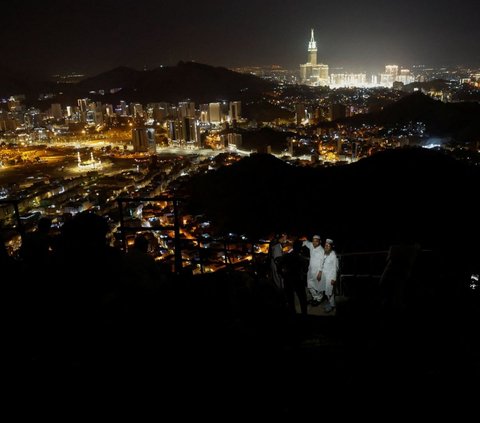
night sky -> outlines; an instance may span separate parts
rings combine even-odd
[[[293,69],[306,62],[310,28],[315,28],[318,51],[318,60],[333,67],[344,66],[350,71],[380,71],[387,62],[405,66],[424,64],[432,66],[457,64],[480,66],[480,0],[406,0],[394,2],[383,0],[344,0],[340,2],[315,0],[248,0],[233,2],[214,0],[204,1],[138,0],[134,1],[86,0],[72,2],[52,0],[45,0],[34,3],[11,1],[2,5],[0,30],[1,38],[2,65],[15,69],[46,74],[77,71],[91,75],[123,65],[139,69],[175,64],[181,60],[194,60],[201,63],[228,67],[276,64]]]

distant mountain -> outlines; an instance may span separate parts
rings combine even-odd
[[[106,90],[107,92],[112,89],[118,88],[129,89],[134,89],[143,72],[126,67],[118,67],[111,70],[92,77],[87,78],[74,85],[76,91],[86,93],[93,91]]]
[[[266,151],[267,146],[271,147],[272,152],[276,153],[280,153],[284,151],[288,148],[288,144],[287,137],[294,137],[296,134],[292,132],[283,132],[267,127],[262,127],[257,130],[237,130],[236,132],[242,134],[242,149],[251,150]],[[255,118],[255,115],[251,115]]]
[[[404,123],[412,121],[421,121],[425,122],[425,120],[431,121],[435,116],[443,112],[445,104],[440,101],[434,99],[419,92],[417,92],[400,99],[396,102],[386,106],[382,111],[377,114],[376,118],[382,123]]]
[[[146,103],[163,101],[173,103],[189,100],[199,104],[220,101],[229,101],[238,100],[242,101],[242,114],[251,120],[270,121],[280,118],[288,119],[292,117],[292,113],[263,100],[276,86],[273,82],[248,74],[241,74],[222,67],[217,67],[191,62],[181,62],[175,66],[158,68],[146,71],[139,71],[125,67],[119,67],[95,76],[87,78],[75,84],[63,84],[37,80],[20,73],[0,68],[0,96],[22,94],[26,96],[26,105],[38,107],[43,110],[48,109],[53,102],[68,105],[76,104],[78,98],[89,98],[94,101],[116,104],[120,101]],[[39,94],[49,94],[43,97],[39,100]]]
[[[480,103],[473,102],[465,103],[445,103],[431,98],[419,92],[405,96],[396,102],[387,106],[381,112],[364,115],[357,115],[345,121],[352,123],[365,123],[381,125],[391,125],[412,122],[422,122],[426,124],[428,130],[432,135],[451,136],[460,141],[469,141],[480,139]]]
[[[40,79],[18,70],[11,69],[5,66],[0,65],[0,97],[7,97],[15,95],[25,95],[28,102],[37,98],[39,93],[48,90],[50,90],[53,85],[52,83]]]
[[[404,86],[403,91],[411,93],[415,92],[417,90],[422,90],[431,91],[429,90],[441,91],[450,89],[451,82],[446,80],[440,79],[435,79],[435,80],[423,82],[416,82],[408,84]]]
[[[62,99],[73,98],[87,97],[101,101],[115,103],[121,100],[144,103],[164,101],[174,103],[188,99],[198,104],[224,100],[239,100],[255,97],[273,89],[275,85],[270,82],[252,75],[237,73],[222,67],[217,67],[191,62],[180,62],[177,66],[165,67],[144,71],[138,71],[124,67],[120,67],[82,81],[77,84],[63,87]]]
[[[193,212],[206,214],[220,230],[236,231],[254,236],[265,236],[279,230],[286,230],[291,233],[312,235],[319,232],[324,237],[334,238],[340,247],[350,250],[363,246],[386,248],[389,244],[403,240],[418,240],[425,247],[438,246],[457,248],[447,245],[452,241],[461,248],[478,245],[479,231],[477,212],[473,204],[480,181],[480,170],[453,159],[440,152],[422,149],[399,149],[380,153],[351,165],[331,168],[307,168],[291,166],[270,155],[255,154],[216,172],[192,178],[185,186]]]
[[[250,120],[255,120],[261,122],[272,122],[278,119],[285,120],[293,120],[294,116],[294,112],[287,110],[284,108],[275,105],[267,101],[262,100],[258,101],[247,103],[242,110],[242,116]]]

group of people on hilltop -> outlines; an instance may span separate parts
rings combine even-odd
[[[337,256],[334,250],[334,244],[332,239],[326,239],[324,246],[322,246],[320,235],[313,235],[311,242],[303,237],[295,240],[290,251],[285,254],[284,247],[287,242],[287,233],[282,233],[275,236],[270,245],[270,263],[272,279],[277,289],[284,293],[289,309],[295,313],[294,295],[297,294],[302,315],[307,315],[307,303],[314,307],[319,306],[323,301],[328,300],[323,310],[328,314],[336,307],[334,290],[337,279],[339,264]],[[310,298],[307,302],[307,293]]]

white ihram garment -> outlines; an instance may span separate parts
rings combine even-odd
[[[339,265],[337,257],[335,251],[331,251],[329,254],[325,254],[323,265],[322,275],[319,287],[319,291],[324,291],[330,300],[330,304],[333,306],[335,305],[333,291],[334,287],[331,283],[332,279],[333,280],[337,281],[337,277]]]
[[[320,288],[320,281],[317,280],[318,273],[322,270],[322,266],[324,259],[324,249],[321,245],[314,247],[312,242],[308,241],[304,241],[303,245],[310,249],[310,257],[309,266],[307,274],[307,286],[314,299],[321,299]]]

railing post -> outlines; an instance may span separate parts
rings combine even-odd
[[[224,264],[227,265],[228,265],[228,243],[227,238],[224,238]]]
[[[204,274],[204,265],[203,254],[202,243],[200,239],[198,241],[199,250],[199,254],[200,268],[201,274]]]
[[[23,225],[21,221],[20,214],[18,206],[18,201],[14,200],[15,201],[12,201],[14,209],[14,214],[17,222],[18,230],[18,231],[20,234],[22,241],[24,240],[25,231],[24,230]]]
[[[122,245],[124,253],[128,252],[127,251],[126,239],[125,232],[123,213],[123,208],[122,203],[123,203],[122,199],[117,199],[119,209],[120,217],[120,225]]]
[[[181,244],[180,246],[180,227],[179,218],[178,203],[178,199],[173,199],[174,211],[174,228],[175,238],[174,242],[175,248],[175,268],[174,270],[177,275],[180,274],[182,267]]]

